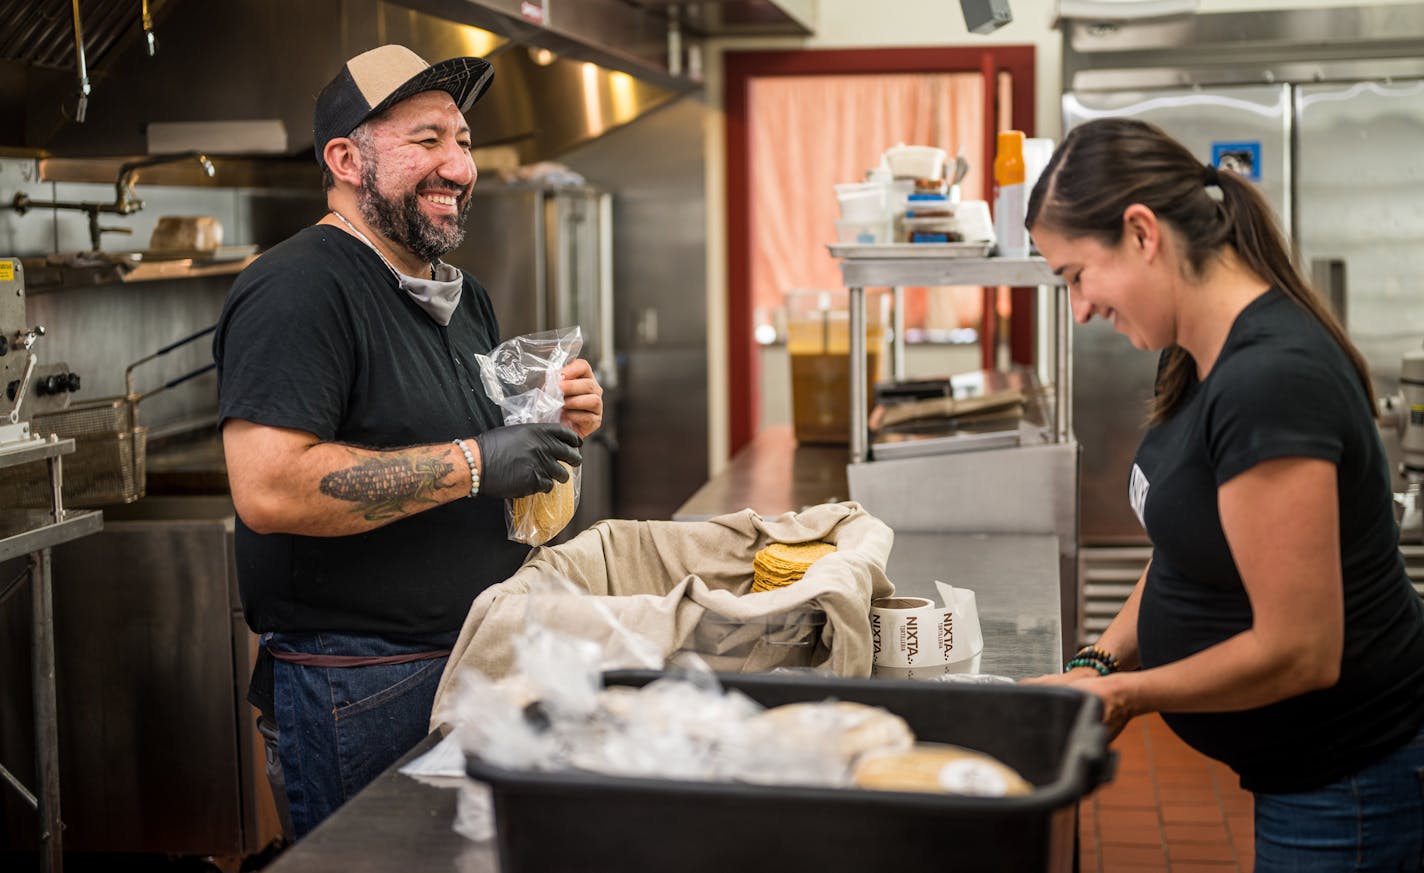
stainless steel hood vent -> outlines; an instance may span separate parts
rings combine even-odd
[[[0,60],[13,61],[51,69],[75,70],[77,63],[74,11],[71,0],[0,0]],[[141,3],[136,0],[79,0],[79,9],[85,54],[90,67],[99,64],[125,35],[142,31]],[[156,19],[161,16],[166,0],[151,0],[151,16]]]
[[[793,0],[703,4],[694,16],[660,0],[284,0],[226,0],[220,3],[167,0],[162,28],[162,49],[149,57],[136,22],[139,0],[84,0],[133,12],[132,33],[121,28],[102,66],[96,68],[86,124],[73,124],[74,71],[44,68],[33,62],[0,58],[0,111],[15,122],[0,131],[0,146],[73,159],[147,154],[147,126],[155,123],[279,120],[285,128],[290,157],[308,160],[311,146],[311,111],[315,96],[348,56],[386,42],[404,43],[431,60],[462,54],[486,56],[496,68],[494,88],[470,115],[476,146],[509,144],[525,162],[552,158],[698,88],[697,40],[721,27],[804,28],[803,19],[775,16],[773,7],[798,7]],[[0,0],[0,33],[7,34],[31,12],[29,0]],[[56,12],[67,0],[43,0],[51,15],[40,22],[55,33],[73,20]],[[193,145],[215,155],[226,154],[220,144]]]

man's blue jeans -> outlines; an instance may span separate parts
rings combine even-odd
[[[278,746],[295,839],[300,839],[426,736],[435,692],[447,658],[441,657],[398,664],[335,668],[300,665],[281,660],[274,661],[274,716],[278,732]],[[369,635],[323,633],[269,634],[265,644],[285,651],[319,655],[382,656],[431,651],[429,644],[405,645]]]
[[[1352,775],[1323,788],[1296,794],[1255,794],[1255,873],[1322,873],[1338,871],[1388,871],[1392,873],[1416,873],[1424,870],[1424,730],[1410,743]]]

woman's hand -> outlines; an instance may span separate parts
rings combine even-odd
[[[561,369],[560,388],[565,396],[561,421],[583,437],[587,437],[601,426],[603,407],[603,389],[598,383],[588,362],[584,359],[577,359]]]
[[[1021,680],[1020,684],[1029,685],[1071,687],[1093,694],[1101,700],[1103,707],[1103,722],[1108,731],[1110,740],[1116,737],[1123,729],[1131,718],[1138,714],[1131,702],[1129,674],[1117,673],[1102,677],[1093,667],[1076,667],[1065,673],[1048,675]]]

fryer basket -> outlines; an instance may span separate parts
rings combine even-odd
[[[87,508],[134,502],[145,495],[147,428],[138,423],[138,407],[140,400],[167,390],[215,368],[210,363],[141,394],[133,390],[132,369],[213,332],[215,325],[170,344],[128,366],[125,376],[128,393],[73,404],[61,410],[32,415],[31,432],[43,438],[51,434],[75,441],[75,451],[62,460],[62,492],[65,506]],[[0,507],[29,508],[50,508],[52,500],[52,489],[45,461],[12,467],[0,483]]]
[[[132,397],[119,396],[90,401],[55,412],[34,415],[31,424],[32,433],[43,436],[51,434],[75,440],[75,451],[63,458],[62,483],[66,506],[88,508],[132,502],[145,495],[147,428],[136,424],[137,399]],[[0,485],[0,506],[27,508],[49,508],[52,495],[46,464],[40,462],[12,469]]]

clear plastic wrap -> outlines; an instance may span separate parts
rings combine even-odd
[[[485,392],[503,410],[505,425],[529,423],[558,423],[565,399],[559,384],[561,369],[577,357],[582,345],[581,328],[575,326],[515,337],[500,344],[488,356],[476,355]],[[575,513],[580,493],[581,469],[564,464],[570,475],[566,482],[556,482],[550,491],[506,500],[506,516],[509,539],[535,546],[543,544],[563,530]]]

